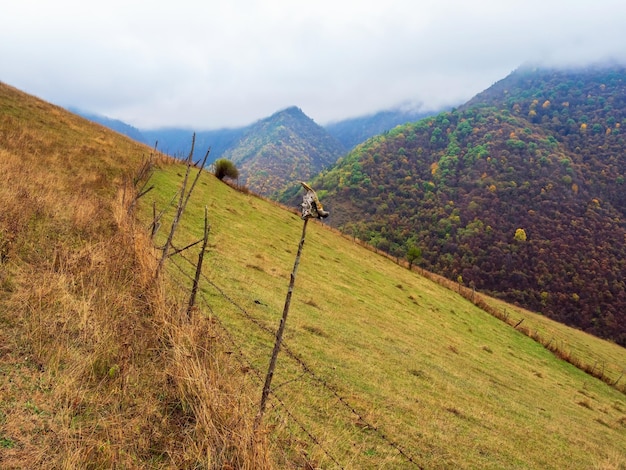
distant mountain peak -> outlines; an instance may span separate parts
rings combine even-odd
[[[297,106],[293,105],[277,112],[276,114],[286,113],[287,114],[302,115],[307,117],[303,111]]]
[[[239,168],[241,177],[240,181],[253,191],[266,196],[276,195],[300,180],[307,180],[334,163],[345,151],[344,147],[322,127],[318,125],[299,108],[292,105],[250,126],[236,144],[224,153],[223,157],[232,160]]]

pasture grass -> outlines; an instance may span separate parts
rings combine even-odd
[[[572,328],[552,320],[538,313],[530,311],[515,305],[508,304],[496,298],[481,296],[492,308],[501,312],[508,317],[510,323],[515,324],[523,320],[520,325],[531,335],[539,338],[550,347],[558,347],[562,353],[574,362],[581,362],[588,369],[605,376],[608,382],[626,393],[626,350],[613,342],[601,339],[580,330]]]
[[[265,427],[280,469],[307,464],[327,468],[616,468],[625,465],[626,445],[625,420],[626,396],[557,357],[538,343],[479,308],[456,293],[406,269],[316,222],[309,225],[285,335],[285,347],[279,358]],[[242,194],[208,174],[202,178],[179,229],[177,245],[182,246],[201,237],[204,206],[208,206],[211,225],[210,248],[205,264],[202,295],[208,306],[207,315],[226,328],[233,339],[232,355],[237,356],[260,394],[302,228],[298,215],[250,194]],[[152,203],[165,208],[180,185],[183,168],[166,165],[151,178],[155,188],[143,202],[142,220],[149,225]],[[186,259],[173,257],[170,274],[184,297],[195,255],[187,253]],[[624,358],[624,350],[616,352],[616,361]],[[573,342],[579,332],[571,331]]]

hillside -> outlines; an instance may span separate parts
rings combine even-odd
[[[214,467],[269,468],[262,445],[250,446],[250,421],[236,402],[246,402],[246,386],[221,349],[218,333],[201,317],[192,324],[180,324],[180,306],[154,277],[155,254],[145,229],[134,222],[132,203],[136,188],[132,181],[142,184],[141,171],[151,149],[107,129],[0,83],[0,285],[0,469],[177,468]],[[212,409],[203,406],[209,396]]]
[[[316,223],[309,223],[287,324],[285,342],[274,377],[274,390],[265,419],[272,430],[271,447],[279,457],[277,468],[310,467],[333,468],[495,468],[620,468],[626,444],[623,420],[626,396],[559,360],[539,344],[481,310],[456,294]],[[202,283],[203,306],[210,308],[211,317],[230,332],[229,348],[260,393],[303,225],[299,217],[252,195],[243,195],[211,178],[204,181],[180,228],[179,246],[184,246],[201,236],[203,207],[207,205],[211,224],[209,260]],[[178,186],[183,172],[176,168],[165,168],[150,180],[156,186],[143,203],[146,225],[152,217],[152,203],[165,208]],[[624,349],[551,322],[548,328],[568,350],[573,346],[562,332],[600,344],[616,353],[615,380],[620,381],[619,366],[626,358]],[[196,253],[172,259],[179,291],[190,285]],[[523,314],[527,324],[540,325],[528,315]]]
[[[279,193],[294,182],[308,179],[336,161],[345,149],[321,127],[308,117],[298,107],[292,107],[276,113],[250,126],[236,145],[224,152],[223,157],[234,162],[240,171],[240,184],[244,185],[256,193],[268,196]]]
[[[412,246],[421,250],[421,266],[473,287],[493,294],[589,332],[626,345],[626,261],[624,200],[622,186],[626,173],[624,140],[620,132],[623,118],[626,76],[623,68],[573,72],[574,74],[520,70],[460,109],[392,130],[363,144],[313,181],[322,191],[329,209],[336,214],[328,222],[396,256],[404,257]]]
[[[190,322],[185,312],[198,246],[171,257],[160,280],[154,278],[156,256],[173,216],[172,197],[179,191],[186,168],[170,159],[148,154],[149,149],[9,87],[0,84],[0,202],[6,210],[0,213],[0,467],[5,468],[178,468],[430,468],[622,468],[626,462],[626,395],[560,360],[541,345],[473,305],[461,296],[318,224],[310,222],[268,410],[259,433],[252,435],[251,429],[302,226],[299,216],[252,195],[242,194],[203,172],[181,221],[174,245],[182,248],[200,237],[205,205],[209,212],[210,233],[198,302]],[[585,362],[601,362],[615,374],[626,359],[622,348],[542,319],[564,348],[585,352]],[[165,212],[155,241],[147,237],[154,207]],[[154,188],[135,202],[136,187]],[[148,182],[143,177],[150,160],[155,165]],[[540,321],[523,313],[528,324]]]

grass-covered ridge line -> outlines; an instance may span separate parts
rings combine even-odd
[[[554,356],[541,345],[478,308],[457,294],[368,251],[318,224],[309,225],[285,338],[287,348],[297,356],[313,374],[284,352],[280,355],[274,381],[281,403],[271,398],[266,420],[280,468],[306,460],[332,469],[335,458],[344,468],[410,468],[414,465],[397,450],[401,449],[422,468],[620,468],[626,454],[626,400],[624,395]],[[271,333],[277,328],[302,224],[298,216],[254,196],[242,194],[208,176],[202,179],[181,225],[177,245],[182,246],[201,237],[204,205],[208,206],[211,225],[210,250],[204,263],[207,278],[201,290],[216,322],[224,324],[236,342],[233,353],[244,358],[253,370],[246,370],[259,395],[274,339]],[[152,200],[161,208],[167,205],[178,188],[184,169],[165,166],[150,182],[156,186],[143,203],[145,224],[150,222]],[[169,265],[178,286],[190,283],[173,264]],[[191,274],[193,267],[182,259],[172,261]],[[316,444],[300,429],[301,424],[316,438]],[[337,394],[356,411],[356,415],[337,398]]]

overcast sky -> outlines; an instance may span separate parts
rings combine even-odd
[[[583,64],[610,59],[626,61],[626,2],[622,0],[233,0],[107,0],[92,2],[85,0],[0,0],[0,80],[58,105],[72,107],[118,119],[143,129],[167,126],[190,127],[199,130],[246,125],[292,105],[298,106],[320,125],[401,105],[433,109],[462,103],[510,73],[522,63]]]

